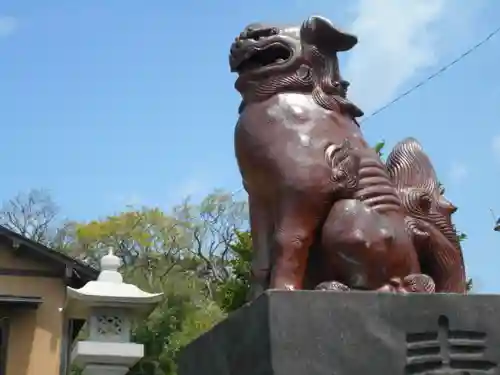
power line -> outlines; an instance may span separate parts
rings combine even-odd
[[[412,93],[426,84],[433,79],[437,77],[469,55],[476,51],[480,47],[486,43],[496,35],[500,32],[500,27],[498,27],[484,38],[446,65],[442,67],[438,70],[420,82],[416,85],[404,92],[391,101],[381,107],[362,119],[359,123],[362,123],[372,118],[385,110],[405,97]]]
[[[240,188],[236,190],[231,193],[231,196],[233,196],[242,191],[243,189],[243,187],[240,187]]]

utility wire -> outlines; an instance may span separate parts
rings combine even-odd
[[[231,193],[231,196],[233,196],[242,191],[243,189],[243,187],[240,188],[236,190]]]
[[[500,32],[500,27],[498,27],[484,38],[456,58],[446,65],[442,67],[438,70],[411,88],[401,94],[394,99],[373,112],[369,115],[360,120],[360,123],[367,121],[390,107],[399,101],[412,93],[426,84],[433,79],[439,76],[453,66],[485,44],[497,34]]]

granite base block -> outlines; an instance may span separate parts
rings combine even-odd
[[[470,375],[499,374],[500,352],[500,295],[406,295],[363,293],[344,293],[309,291],[288,292],[280,291],[269,291],[250,304],[233,313],[224,321],[186,347],[179,356],[179,375],[418,375]]]

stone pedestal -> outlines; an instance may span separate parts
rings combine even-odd
[[[143,345],[134,343],[120,343],[93,341],[86,340],[78,342],[74,347],[71,355],[72,363],[83,369],[83,375],[126,375],[131,367],[144,356],[144,350]]]
[[[498,367],[500,360],[500,296],[476,295],[403,295],[354,292],[344,293],[308,291],[292,292],[269,291],[251,304],[242,308],[210,331],[193,342],[181,353],[179,361],[179,375],[411,375],[467,375],[500,374]]]
[[[96,374],[103,375],[125,375],[129,372],[129,368],[125,366],[118,366],[98,365],[89,365],[83,370],[82,375],[92,375]]]

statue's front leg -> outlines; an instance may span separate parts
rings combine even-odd
[[[275,260],[272,271],[271,288],[275,289],[296,290],[303,289],[304,277],[310,248],[312,244],[321,221],[328,211],[327,199],[319,193],[315,194],[311,194],[291,192],[290,193],[284,192],[280,200],[277,218],[275,224],[275,238],[273,251],[275,256]]]
[[[272,213],[270,210],[270,206],[266,204],[265,200],[255,195],[249,194],[249,211],[253,250],[253,254],[251,268],[251,286],[249,299],[253,300],[269,288],[272,262],[272,256],[271,252],[272,248],[273,228]]]

